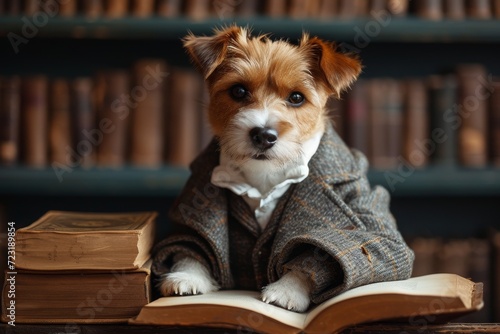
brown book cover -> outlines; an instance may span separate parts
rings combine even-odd
[[[127,16],[128,15],[129,5],[129,0],[107,0],[105,3],[104,11],[106,16],[111,18],[115,18]]]
[[[67,79],[63,78],[58,78],[51,81],[50,85],[49,96],[49,158],[51,165],[55,163],[66,165],[71,163],[69,156],[69,150],[72,146],[71,123],[71,103],[69,83]]]
[[[73,162],[82,167],[91,167],[95,165],[97,147],[101,144],[102,136],[96,126],[96,119],[94,102],[93,97],[93,80],[89,77],[80,77],[72,80],[70,84],[71,113],[72,129],[72,150],[71,152],[72,158],[78,160]]]
[[[182,1],[180,0],[158,0],[157,7],[157,13],[159,16],[168,17],[176,17],[181,15],[182,13]]]
[[[443,0],[420,0],[414,3],[416,7],[416,12],[417,16],[423,19],[434,20],[440,20],[444,17],[443,8]]]
[[[49,211],[29,226],[16,230],[16,268],[34,270],[67,270],[88,269],[103,270],[136,269],[141,267],[150,257],[150,251],[154,241],[155,225],[157,213],[153,211],[139,212],[124,212],[104,213],[61,211]]]
[[[500,0],[492,0],[493,2],[493,13],[496,19],[500,18]]]
[[[442,240],[438,238],[424,237],[417,237],[410,242],[410,248],[414,251],[415,257],[413,266],[412,277],[417,277],[437,273],[438,259],[438,255],[440,252],[442,244]]]
[[[302,19],[310,17],[318,17],[320,8],[320,0],[291,0],[288,10],[288,14],[290,18],[297,19]]]
[[[343,329],[357,324],[395,319],[410,321],[418,316],[424,317],[430,322],[443,322],[442,316],[447,316],[447,320],[482,309],[482,283],[476,283],[466,278],[452,274],[434,274],[404,280],[375,283],[354,288],[328,300],[304,313],[299,313],[283,309],[260,300],[258,291],[245,291],[225,290],[199,295],[180,297],[176,296],[160,298],[144,306],[136,318],[131,319],[130,324],[141,325],[212,326],[242,329],[242,319],[259,319],[259,321],[247,321],[244,326],[262,333],[294,334],[299,333],[340,333]],[[428,307],[441,300],[440,307]]]
[[[352,19],[357,17],[368,16],[368,1],[364,0],[339,0],[338,15],[338,19]]]
[[[287,1],[285,0],[270,0],[264,2],[265,7],[264,10],[264,14],[270,17],[276,18],[277,17],[283,17],[287,15],[288,10],[287,5]]]
[[[59,6],[59,15],[66,17],[70,17],[76,15],[78,7],[78,5],[77,0],[64,0],[66,1],[58,2]]]
[[[388,0],[370,0],[369,3],[369,12],[371,13],[372,11],[377,12],[388,9]]]
[[[457,134],[458,130],[458,123],[457,108],[458,104],[457,95],[457,80],[455,75],[451,74],[444,75],[430,75],[427,81],[428,106],[430,118],[430,127],[432,132],[439,131],[439,143],[436,143],[434,151],[430,158],[434,164],[444,166],[455,166],[458,162],[457,152],[458,138]],[[427,150],[432,151],[429,147]]]
[[[409,1],[411,0],[389,0],[387,4],[387,7],[391,14],[397,17],[400,17],[405,16],[408,14],[409,6]]]
[[[200,122],[201,115],[200,110],[201,84],[198,73],[187,69],[175,68],[172,73],[170,92],[169,91],[170,100],[168,117],[167,142],[168,148],[167,163],[180,166],[188,166],[199,151],[199,130],[197,126]]]
[[[102,15],[104,11],[104,0],[86,0],[81,3],[83,7],[83,14],[88,17],[91,18],[95,18]]]
[[[353,86],[346,99],[346,123],[347,127],[346,132],[346,141],[350,146],[360,150],[366,155],[370,157],[370,149],[369,140],[371,127],[368,100],[368,94],[369,82],[364,79],[359,79]]]
[[[378,79],[372,79],[368,82],[367,93],[368,98],[369,118],[371,129],[369,133],[369,142],[370,146],[368,151],[369,153],[368,157],[372,168],[378,169],[387,167],[382,160],[384,156],[387,156],[387,142],[388,138],[387,127],[386,114],[384,110],[385,98],[385,79],[376,78]]]
[[[487,99],[483,97],[488,93],[489,88],[484,86],[487,76],[486,68],[481,64],[462,64],[457,67],[457,72],[459,88],[459,104],[462,109],[462,114],[461,118],[462,124],[459,130],[459,139],[458,137],[460,162],[465,166],[472,167],[483,167],[487,165],[488,161],[488,145],[487,141],[488,137],[487,131],[488,129],[488,116]]]
[[[467,3],[467,13],[470,18],[477,19],[490,19],[492,16],[492,8],[490,0],[468,0]]]
[[[408,79],[403,82],[404,98],[403,125],[403,140],[402,157],[414,167],[419,168],[426,166],[432,153],[425,148],[425,143],[430,139],[429,122],[427,108],[427,94],[426,85],[423,80],[417,79]]]
[[[260,5],[260,1],[258,0],[249,0],[245,1],[241,1],[238,3],[237,10],[237,14],[238,16],[247,18],[252,17],[259,15]]]
[[[122,167],[126,162],[126,153],[127,136],[130,112],[129,107],[123,97],[130,93],[130,83],[129,72],[124,70],[112,70],[100,72],[95,78],[96,86],[95,92],[97,113],[97,123],[102,135],[102,140],[100,144],[97,148],[97,163],[99,166],[112,167]]]
[[[163,153],[163,141],[164,135],[163,122],[165,110],[165,79],[161,73],[166,73],[167,65],[164,60],[158,59],[143,59],[136,62],[133,69],[135,85],[130,94],[133,102],[136,106],[132,113],[131,124],[131,135],[130,154],[132,164],[145,167],[159,167],[162,163]],[[166,80],[171,80],[170,77]]]
[[[148,17],[153,15],[155,11],[155,1],[153,0],[132,0],[132,9],[131,11],[133,16],[140,17]]]
[[[337,0],[321,0],[319,6],[319,10],[318,17],[321,19],[326,20],[331,19],[337,16],[338,14],[339,1]]]
[[[493,82],[492,93],[489,103],[490,115],[490,132],[491,152],[492,162],[495,167],[500,167],[500,77],[496,77]]]
[[[22,0],[11,0],[9,1],[5,1],[6,9],[6,13],[13,16],[22,14]]]
[[[36,13],[40,11],[40,0],[24,0],[23,7],[23,14],[28,16],[32,16]]]
[[[26,77],[22,79],[22,91],[21,118],[22,148],[25,164],[31,167],[44,167],[47,165],[48,123],[48,103],[47,99],[48,91],[48,80],[46,76],[42,75]]]
[[[184,11],[186,16],[191,20],[198,21],[206,19],[211,16],[211,12],[212,8],[211,9],[212,2],[204,0],[185,0],[184,4],[185,6]]]
[[[445,0],[444,3],[444,16],[448,19],[457,20],[461,20],[465,19],[466,15],[466,8],[465,1],[467,0]]]
[[[9,272],[5,272],[5,282],[3,286],[2,311],[2,321],[7,322],[11,321],[9,308],[11,301],[15,301],[15,323],[68,324],[117,323],[125,323],[131,318],[137,315],[143,306],[151,302],[151,274],[149,261],[143,267],[133,270],[83,270],[73,271],[69,270],[59,271],[17,269],[15,275]],[[15,279],[15,297],[9,293],[10,284],[9,279]],[[100,253],[104,258],[107,253]]]
[[[19,160],[19,142],[20,114],[21,113],[20,106],[20,90],[21,80],[19,76],[7,76],[0,79],[0,165],[13,165]]]

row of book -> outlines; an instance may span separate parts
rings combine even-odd
[[[500,232],[492,231],[490,238],[479,238],[447,239],[435,237],[417,237],[409,241],[409,246],[415,251],[415,259],[412,277],[415,277],[440,272],[454,273],[477,282],[484,282],[483,296],[485,305],[481,311],[460,319],[461,322],[479,322],[483,323],[500,321],[500,268]]]
[[[169,68],[163,59],[140,59],[129,70],[117,69],[101,70],[93,76],[72,78],[50,78],[45,75],[0,77],[0,128],[0,163],[4,165],[21,164],[32,167],[51,167],[63,170],[79,167],[120,167],[128,164],[140,167],[158,167],[166,164],[170,165],[187,166],[195,156],[211,139],[209,127],[203,119],[202,100],[206,100],[204,86],[200,76],[195,71],[179,68]]]
[[[412,2],[408,0],[274,0],[267,1],[261,0],[218,0],[214,1],[196,0],[91,0],[12,0],[10,1],[0,1],[0,13],[7,15],[26,15],[31,16],[43,11],[49,14],[58,14],[65,17],[82,15],[93,18],[100,17],[116,18],[125,16],[142,17],[158,16],[163,17],[177,17],[182,16],[195,20],[202,20],[212,17],[223,19],[234,17],[253,17],[257,16],[280,17],[289,17],[295,19],[313,18],[326,19],[349,19],[371,16],[374,12],[387,11],[396,16],[414,15],[421,18],[433,20],[450,19],[459,20],[467,18],[478,19],[500,18],[500,0],[429,0]]]
[[[420,78],[395,79],[389,78],[361,79],[356,82],[342,101],[333,100],[329,104],[338,131],[349,146],[357,148],[367,155],[374,169],[389,169],[404,165],[419,168],[429,165],[479,167],[500,166],[500,78],[492,76],[482,64],[458,64],[453,72]]]
[[[18,323],[58,323],[62,324],[99,323],[124,323],[138,314],[142,307],[151,301],[153,290],[151,282],[151,250],[154,240],[157,213],[153,211],[116,213],[87,213],[64,211],[49,211],[33,224],[23,228],[8,223],[3,228],[1,250],[3,255],[8,253],[5,241],[9,240],[10,254],[14,254],[4,271],[2,305],[2,321],[14,326]],[[7,264],[7,257],[2,257],[2,265]]]
[[[212,138],[204,110],[208,97],[202,78],[194,71],[181,68],[169,68],[163,59],[140,59],[128,70],[102,70],[93,77],[73,78],[49,78],[45,75],[22,77],[0,77],[0,128],[0,164],[36,167],[52,167],[58,170],[65,170],[77,167],[120,167],[128,165],[143,167],[158,167],[164,165],[187,166]],[[479,167],[500,166],[500,79],[490,76],[484,66],[477,64],[459,64],[454,73],[401,80],[385,78],[360,79],[341,100],[331,100],[327,105],[339,133],[348,145],[364,152],[374,169],[394,169],[402,164],[418,168],[430,165]]]

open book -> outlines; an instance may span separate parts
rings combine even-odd
[[[415,323],[422,317],[427,323],[448,320],[481,309],[483,305],[482,294],[482,283],[476,283],[455,274],[434,274],[397,281],[376,283],[355,288],[333,298],[313,308],[306,313],[296,313],[260,301],[260,292],[230,290],[211,293],[203,295],[162,297],[144,306],[136,318],[130,319],[129,324],[146,325],[176,325],[248,329],[263,333],[336,333],[350,326],[370,322],[393,320],[409,321]]]

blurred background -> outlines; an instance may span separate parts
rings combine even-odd
[[[182,47],[181,39],[189,32],[209,36],[214,28],[236,23],[251,27],[254,33],[270,33],[271,37],[297,41],[303,31],[337,43],[338,50],[359,55],[364,67],[358,82],[338,100],[329,100],[327,107],[338,131],[347,144],[364,152],[371,162],[369,177],[372,184],[385,186],[392,195],[391,209],[405,238],[416,253],[414,276],[435,272],[453,272],[485,283],[485,309],[461,321],[500,321],[500,80],[500,0],[208,0],[0,0],[0,222],[4,249],[8,221],[15,221],[17,228],[28,225],[49,210],[108,211],[155,210],[159,212],[158,241],[168,233],[167,211],[189,175],[188,164],[212,138],[203,113],[208,97],[202,79],[194,69]]]

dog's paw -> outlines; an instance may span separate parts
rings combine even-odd
[[[290,271],[277,281],[268,285],[263,289],[261,297],[264,302],[271,303],[286,309],[298,312],[302,312],[306,311],[310,303],[310,286],[308,281],[304,274],[292,271]]]
[[[206,267],[195,260],[190,258],[187,258],[180,261],[173,266],[171,272],[163,276],[159,286],[161,294],[165,296],[172,295],[183,295],[202,294],[218,290],[220,288],[215,280],[211,276]]]

